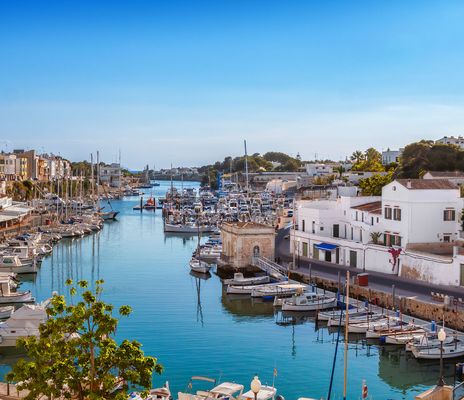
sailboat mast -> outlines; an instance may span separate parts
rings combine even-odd
[[[348,356],[348,339],[349,329],[348,331],[349,325],[349,295],[350,277],[350,273],[351,272],[347,271],[346,276],[346,290],[345,301],[346,305],[345,326],[345,330],[344,353],[344,373],[343,396],[343,400],[346,400],[347,396],[347,378]]]
[[[246,190],[248,193],[249,189],[249,185],[248,172],[248,164],[247,147],[246,140],[244,140],[245,158],[245,166],[246,184]]]

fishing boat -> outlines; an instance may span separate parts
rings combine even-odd
[[[267,276],[248,277],[244,277],[243,273],[239,272],[235,273],[234,272],[234,277],[230,279],[226,279],[222,282],[226,285],[236,285],[241,286],[256,285],[265,284],[270,282],[270,277],[266,275]]]
[[[340,318],[340,314],[346,315],[346,312],[343,310],[334,310],[330,311],[322,312],[318,313],[317,318],[320,321],[328,321],[331,319],[338,319]],[[358,308],[353,308],[348,311],[350,318],[353,317],[364,314],[367,310],[365,307],[364,307],[357,309]]]
[[[366,322],[369,320],[375,320],[380,318],[383,314],[376,313],[369,311],[362,312],[349,314],[348,319],[350,323],[359,323]],[[327,322],[328,327],[335,326],[344,325],[346,320],[345,312],[341,319],[339,315],[335,318],[330,318]]]
[[[13,306],[2,306],[4,307],[0,307],[0,319],[5,319],[10,317],[13,313],[15,309],[15,307]]]
[[[420,350],[435,347],[441,344],[436,333],[425,333],[422,337],[414,339],[406,344],[405,350],[412,353],[413,349]],[[457,337],[457,333],[452,336],[447,336],[444,341],[442,345],[449,345],[457,343],[461,343],[463,341]]]
[[[440,344],[432,347],[422,348],[413,348],[412,352],[415,358],[422,359],[436,360],[441,358],[446,359],[456,358],[464,356],[464,343],[460,342],[454,342],[456,343],[446,344],[441,348]]]
[[[97,214],[105,221],[111,220],[115,220],[117,215],[119,214],[119,211],[111,210],[112,211],[108,211],[104,212],[102,211]]]
[[[366,332],[366,339],[378,339],[393,334],[397,332],[407,332],[416,330],[417,326],[408,323],[403,321],[397,320],[392,320],[390,325],[377,327],[378,326],[373,326],[369,328]]]
[[[302,293],[298,293],[290,298],[282,300],[282,311],[299,311],[303,312],[308,311],[313,311],[326,309],[336,307],[337,303],[336,297],[330,297],[323,294],[311,293]]]
[[[200,273],[206,274],[211,270],[212,266],[204,261],[198,259],[194,257],[192,257],[189,263],[191,270],[195,272]]]
[[[303,284],[290,282],[285,282],[287,283],[282,283],[265,285],[261,285],[251,290],[251,297],[256,298],[268,299],[272,299],[276,296],[285,297],[285,296],[289,297],[296,293],[299,290],[305,290],[308,286]]]
[[[261,387],[258,393],[256,394],[251,390],[248,391],[242,395],[242,399],[257,400],[270,400],[275,398],[277,391],[276,387],[265,385],[261,385]]]
[[[400,330],[391,334],[384,336],[384,342],[388,344],[403,345],[410,341],[416,339],[414,338],[419,338],[424,335],[426,331],[422,328],[416,328],[415,330],[405,331]]]
[[[240,384],[229,382],[223,382],[216,386],[216,380],[212,378],[201,376],[192,376],[187,387],[192,388],[194,382],[197,381],[209,382],[215,385],[212,389],[206,390],[199,390],[194,394],[186,392],[178,392],[178,400],[204,400],[208,399],[239,400],[243,399],[243,392],[244,386]]]

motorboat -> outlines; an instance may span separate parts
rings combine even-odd
[[[16,285],[12,278],[8,276],[4,277],[0,277],[0,304],[8,304],[17,303],[34,302],[31,291],[21,292],[15,292],[10,289],[16,287]]]
[[[194,257],[193,256],[189,263],[190,267],[192,271],[205,274],[209,272],[212,267],[211,266],[211,265],[205,262]]]
[[[48,303],[44,303],[35,305],[24,305],[13,313],[8,319],[0,324],[0,347],[15,347],[18,339],[33,336],[39,336],[39,326],[47,320],[46,308]]]
[[[270,400],[275,398],[277,391],[276,387],[265,385],[261,385],[261,387],[258,393],[256,394],[251,390],[248,391],[242,395],[242,399],[257,400]]]
[[[243,273],[239,272],[235,273],[234,272],[234,277],[230,279],[226,279],[222,282],[226,285],[236,285],[241,286],[254,285],[265,284],[270,282],[270,277],[266,275],[267,276],[245,277],[244,277]]]
[[[146,397],[142,397],[141,393],[137,392],[133,392],[129,394],[128,399],[129,400],[144,400],[142,399],[149,400],[172,400],[172,397],[168,382],[166,381],[165,385],[163,387],[149,390],[147,395]]]
[[[198,233],[199,230],[202,233],[215,232],[216,228],[212,226],[208,225],[202,225],[198,226],[194,224],[175,224],[167,223],[167,221],[164,225],[164,231],[166,232],[177,233]]]
[[[37,267],[36,263],[32,262],[24,262],[20,260],[18,256],[12,255],[0,255],[0,271],[14,272],[19,274],[24,273],[37,273]]]
[[[223,382],[216,386],[216,379],[211,378],[202,376],[192,376],[188,386],[192,388],[192,383],[195,381],[200,381],[209,382],[215,384],[213,388],[209,390],[198,390],[195,394],[191,393],[183,392],[178,392],[178,400],[208,400],[212,399],[235,400],[239,400],[243,399],[243,392],[244,386],[240,384],[229,382]]]
[[[407,332],[416,330],[419,327],[400,320],[392,320],[389,325],[385,326],[371,326],[366,332],[366,339],[379,339],[389,335],[394,334],[398,332]]]
[[[112,211],[100,212],[97,214],[105,221],[111,220],[115,220],[117,215],[119,214],[119,211],[118,211],[110,210]]]
[[[330,297],[323,294],[319,294],[311,292],[307,293],[303,291],[302,293],[298,293],[290,298],[283,299],[282,304],[282,311],[314,311],[332,308],[337,306],[337,301],[336,297]]]
[[[4,307],[0,307],[0,319],[5,319],[11,317],[11,316],[16,308],[13,306],[2,306]]]
[[[348,317],[348,323],[359,323],[366,322],[369,320],[374,320],[378,319],[383,315],[381,314],[365,310],[367,311],[357,313],[349,314]],[[334,326],[345,325],[346,319],[345,312],[340,319],[340,314],[334,318],[330,318],[327,322],[327,326]]]
[[[408,342],[415,339],[423,336],[426,331],[422,328],[416,328],[415,330],[405,331],[398,331],[389,335],[386,335],[384,338],[385,343],[390,344],[400,345],[404,345]]]
[[[253,285],[233,285],[229,284],[226,289],[226,293],[229,294],[244,294],[251,295],[252,291],[255,289],[261,288],[265,286],[277,285],[280,283],[276,282],[278,283],[261,284]]]

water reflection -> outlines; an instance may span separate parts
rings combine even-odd
[[[228,295],[223,288],[221,303],[226,312],[234,316],[237,321],[245,321],[249,320],[249,317],[274,317],[274,308],[272,302],[265,302],[253,299],[248,295]]]

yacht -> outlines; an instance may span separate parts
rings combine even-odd
[[[33,302],[34,300],[30,291],[22,292],[15,292],[11,290],[17,286],[16,282],[9,276],[2,276],[0,279],[0,304],[22,303],[29,302]]]
[[[20,260],[18,256],[12,255],[0,255],[0,271],[12,272],[20,274],[23,273],[37,273],[37,267],[35,262],[25,262]]]
[[[205,262],[194,257],[193,256],[189,263],[191,270],[195,272],[206,274],[210,271],[211,267],[211,265]]]
[[[330,297],[323,294],[311,293],[304,293],[299,293],[291,297],[292,298],[283,299],[282,304],[282,311],[314,311],[326,309],[333,308],[337,306],[337,301],[336,297]]]

